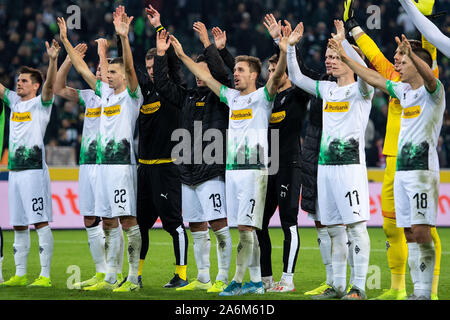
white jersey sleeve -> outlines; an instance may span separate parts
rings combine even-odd
[[[306,76],[301,72],[297,59],[296,54],[296,50],[295,46],[288,45],[287,54],[287,63],[289,79],[298,87],[302,89],[308,93],[312,95],[316,95],[317,91],[316,90],[316,81]]]
[[[440,104],[445,97],[445,92],[444,87],[440,80],[439,79],[435,79],[437,80],[437,86],[434,92],[431,92],[433,93],[426,91],[429,93],[429,97],[434,103],[439,104]]]
[[[441,32],[437,26],[432,23],[429,19],[424,16],[414,4],[411,0],[399,0],[400,3],[405,10],[412,21],[417,28],[423,36],[441,52],[448,57],[450,57],[450,38],[446,36]]]
[[[3,100],[10,109],[13,109],[16,104],[20,101],[20,97],[17,94],[17,93],[6,88],[5,89]]]
[[[404,88],[404,83],[400,82],[396,82],[391,80],[387,80],[386,85],[386,87],[391,97],[401,100],[399,101],[401,102],[403,94]]]
[[[239,96],[239,91],[234,89],[232,89],[224,85],[222,85],[220,91],[220,101],[224,103],[229,107],[231,108],[231,101],[238,96]]]

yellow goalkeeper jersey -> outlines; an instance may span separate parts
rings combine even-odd
[[[365,33],[356,40],[358,47],[362,50],[364,54],[377,71],[388,80],[397,81],[401,81],[399,72],[395,71],[394,66],[383,54],[372,39]],[[384,143],[383,154],[387,156],[397,156],[398,140],[401,122],[402,108],[398,99],[390,97],[388,108],[388,113],[385,139]],[[422,46],[431,54],[433,61],[433,72],[438,79],[439,72],[436,61],[437,53],[437,49],[422,37]]]

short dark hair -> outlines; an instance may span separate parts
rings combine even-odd
[[[32,83],[38,83],[40,88],[43,82],[43,76],[41,71],[37,69],[26,66],[23,66],[19,69],[18,74],[18,75],[23,74],[29,74],[31,79]]]
[[[271,64],[277,64],[279,59],[279,55],[277,54],[275,54],[271,56],[268,61]]]
[[[433,62],[431,55],[427,50],[421,47],[415,47],[417,48],[412,48],[412,51],[420,58],[427,63],[430,68],[432,68]]]
[[[279,54],[275,54],[271,56],[268,61],[270,63],[268,64],[273,64],[277,65],[279,60]],[[285,73],[288,74],[288,70],[286,65],[286,68]]]
[[[123,66],[124,65],[123,58],[121,57],[115,57],[117,58],[113,58],[109,60],[109,64],[119,64]]]
[[[157,54],[157,50],[156,48],[152,48],[148,50],[145,57],[145,60],[149,60],[154,59],[154,58]]]
[[[236,64],[239,62],[247,62],[249,66],[250,72],[255,72],[260,76],[262,64],[259,58],[252,56],[244,55],[240,55],[235,58],[235,62]]]

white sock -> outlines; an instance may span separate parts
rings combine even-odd
[[[98,226],[86,228],[88,239],[89,247],[94,263],[96,267],[96,273],[106,273],[106,269],[107,269],[106,265],[105,246],[105,236],[101,225],[96,225]]]
[[[0,282],[3,281],[2,270],[2,266],[3,256],[1,256],[0,259]]]
[[[125,231],[127,235],[128,245],[128,249],[127,247],[129,270],[127,280],[135,284],[139,283],[138,282],[137,277],[139,265],[140,257],[140,253],[142,242],[140,230],[138,225],[136,225],[131,227]]]
[[[419,268],[418,264],[419,260],[419,248],[417,243],[415,242],[409,242],[407,243],[408,247],[408,264],[413,285],[414,289],[414,293],[417,297],[417,292],[419,289]]]
[[[348,265],[350,269],[350,276],[349,283],[353,285],[354,283],[354,279],[355,275],[353,255],[354,253],[354,248],[353,244],[354,244],[351,239],[347,228],[347,233],[348,239],[349,239],[347,243],[348,251],[347,258],[348,256],[347,262],[348,260]]]
[[[331,254],[331,240],[326,227],[322,227],[324,228],[317,228],[318,238],[319,247],[322,258],[322,261],[325,266],[326,270],[326,275],[327,281],[326,279],[327,284],[331,286],[333,283],[333,274]]]
[[[105,236],[105,241],[106,259],[107,269],[106,273],[105,280],[106,281],[113,284],[117,281],[117,273],[120,257],[120,234],[122,231],[121,227],[118,227],[107,230],[104,230]]]
[[[424,296],[427,298],[431,299],[432,284],[435,265],[435,251],[434,242],[428,243],[418,243],[419,255],[419,262],[418,266],[419,274],[419,279],[420,283],[419,288],[417,291],[417,296]]]
[[[227,284],[228,280],[229,269],[231,264],[232,242],[230,231],[228,226],[214,232],[216,237],[217,243],[217,251],[218,269],[218,273],[216,279],[216,281],[220,280]]]
[[[346,288],[347,262],[347,257],[348,251],[347,242],[348,240],[345,226],[340,225],[335,226],[327,227],[328,233],[329,233],[332,245],[332,250],[331,255],[332,259],[333,279],[333,286],[341,293],[345,292]]]
[[[51,229],[49,225],[36,230],[38,235],[39,243],[39,254],[40,258],[41,270],[40,276],[47,277],[45,278],[50,278],[50,273],[51,263],[53,252],[53,237]]]
[[[288,284],[292,284],[293,282],[293,278],[294,274],[292,273],[287,273],[283,272],[281,279],[281,281]]]
[[[27,261],[28,255],[30,248],[30,233],[29,229],[25,230],[19,230],[21,231],[15,230],[14,232],[15,238],[13,246],[15,264],[16,266],[16,271],[15,275],[20,276],[24,276],[27,272]]]
[[[248,267],[249,268],[250,280],[255,283],[258,283],[262,281],[261,279],[260,252],[260,248],[259,243],[256,232],[255,230],[252,231],[253,237],[253,248],[250,258],[251,256]]]
[[[123,265],[125,253],[125,241],[124,237],[123,230],[120,230],[119,236],[120,238],[120,242],[119,257],[117,271],[117,273],[119,273],[123,274]]]
[[[194,255],[198,271],[197,280],[203,283],[206,283],[210,281],[210,251],[211,243],[209,234],[209,230],[205,230],[207,231],[202,231],[192,232],[193,242]]]
[[[365,291],[365,286],[369,263],[370,253],[370,240],[369,236],[365,222],[359,222],[347,226],[347,232],[350,242],[351,240],[352,257],[354,268],[354,276],[351,283],[360,289]]]
[[[233,280],[238,283],[242,283],[245,274],[252,254],[253,248],[253,242],[254,240],[252,231],[239,231],[239,241],[237,249],[236,260],[236,269],[235,274]]]

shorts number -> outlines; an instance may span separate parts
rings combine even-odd
[[[413,199],[417,199],[416,200],[417,209],[423,209],[427,208],[427,193],[416,193],[413,197]]]
[[[220,194],[210,194],[212,195],[208,198],[212,200],[213,204],[213,208],[221,208],[222,205],[221,202]]]
[[[349,200],[349,203],[352,208],[353,203],[352,200],[352,193],[355,196],[357,205],[359,205],[359,195],[357,190],[355,190],[351,192],[350,191],[345,195],[346,199],[348,196]]]
[[[115,194],[114,199],[114,203],[125,203],[126,201],[125,197],[126,193],[126,191],[125,189],[121,189],[119,190],[115,190],[114,193]]]
[[[32,201],[32,210],[35,212],[43,210],[43,198],[41,197],[37,198],[33,198]]]
[[[254,199],[250,199],[250,203],[252,204],[251,214],[253,214],[254,208],[255,207],[255,203],[256,203]]]

